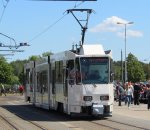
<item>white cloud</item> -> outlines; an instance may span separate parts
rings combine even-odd
[[[129,30],[128,29],[126,33],[127,35],[125,36],[130,37],[142,37],[143,35],[143,33],[139,31]],[[124,37],[125,33],[123,32],[118,32],[117,35],[121,37]]]
[[[124,20],[119,18],[115,16],[111,16],[113,17],[108,18],[101,23],[90,29],[89,28],[90,32],[113,32],[117,31],[118,28],[117,23],[118,22],[127,22],[125,21]]]
[[[125,28],[123,24],[117,24],[117,22],[124,23],[128,23],[129,21],[122,19],[116,16],[112,16],[112,17],[106,19],[101,23],[90,29],[89,30],[89,31],[94,33],[103,32],[111,32],[115,33],[119,36],[123,36],[124,34],[123,29]],[[141,37],[143,36],[142,32],[133,30],[127,30],[127,33],[128,37]],[[128,24],[128,26],[132,26],[130,25]]]

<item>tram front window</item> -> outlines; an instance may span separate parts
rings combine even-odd
[[[85,57],[83,58],[84,57],[80,58],[81,72],[82,83],[85,84],[99,84],[108,83],[109,81],[109,59],[106,57]]]

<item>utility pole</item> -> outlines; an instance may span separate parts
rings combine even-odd
[[[125,83],[128,79],[127,72],[127,63],[126,59],[127,61],[126,52],[126,47],[127,49],[126,44],[126,36],[127,38],[126,30],[126,26],[129,24],[133,24],[133,22],[129,22],[125,23],[117,22],[117,24],[121,24],[124,25],[125,29],[124,28],[125,34],[124,34],[125,48],[125,68],[124,72],[125,70],[124,75],[125,81],[124,79]]]
[[[123,59],[122,48],[121,51],[121,76],[122,86],[124,83],[123,70]]]

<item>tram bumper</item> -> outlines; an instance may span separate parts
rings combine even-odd
[[[103,115],[104,113],[104,106],[102,105],[97,104],[93,104],[92,107],[92,115],[96,115],[95,116],[99,115]]]

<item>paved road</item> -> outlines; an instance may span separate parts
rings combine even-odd
[[[29,123],[28,124],[32,122],[37,123],[42,126],[46,127],[50,130],[150,130],[150,111],[147,110],[147,105],[145,104],[141,104],[140,106],[136,106],[132,105],[130,109],[122,103],[122,106],[118,106],[118,102],[114,102],[114,108],[113,115],[112,117],[100,120],[94,119],[88,118],[90,119],[84,118],[70,119],[68,116],[60,114],[56,112],[50,111],[43,111],[45,110],[35,108],[30,105],[24,101],[24,96],[16,95],[7,95],[9,96],[4,96],[0,97],[0,106],[4,111],[8,111],[12,113],[8,113],[13,115],[14,113],[15,117],[12,115],[12,118],[9,118],[11,116],[9,115],[8,118],[11,119],[13,119],[13,121],[18,121],[14,123],[17,124],[19,119],[16,116],[20,118],[24,119],[25,123]],[[21,127],[25,127],[27,125],[25,125]],[[32,128],[34,127],[31,124]],[[22,120],[19,121],[22,122]],[[1,108],[0,111],[1,113]],[[24,123],[19,123],[22,124]],[[23,129],[18,129],[21,130]]]
[[[133,105],[132,103],[129,110],[127,106],[127,105],[124,104],[124,102],[122,102],[122,106],[118,106],[118,102],[114,102],[114,109],[113,113],[116,114],[129,117],[140,119],[145,120],[149,120],[150,122],[150,109],[148,112],[147,108],[147,104]]]

